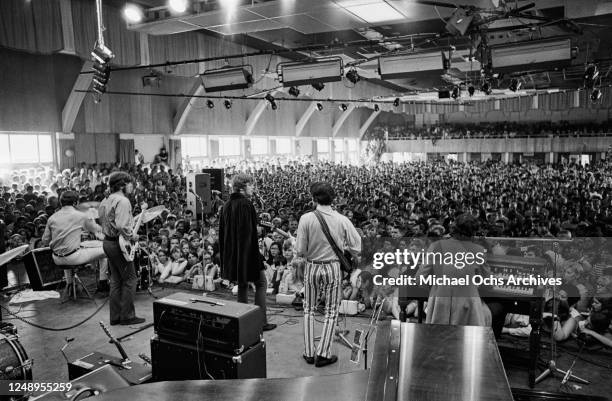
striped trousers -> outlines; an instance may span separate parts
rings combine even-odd
[[[304,355],[308,357],[315,357],[314,317],[317,304],[318,294],[324,294],[325,298],[325,317],[322,334],[315,355],[327,358],[331,357],[331,347],[333,342],[338,316],[338,312],[342,294],[341,291],[341,270],[339,262],[333,262],[329,264],[317,264],[307,263],[305,268],[304,287],[304,301],[303,305],[304,315],[304,336],[305,350]]]

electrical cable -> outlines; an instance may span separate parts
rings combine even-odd
[[[109,298],[107,298],[92,314],[80,322],[70,326],[62,328],[55,328],[43,326],[29,321],[22,317],[14,313],[6,307],[0,304],[0,307],[10,315],[19,320],[29,325],[43,330],[52,331],[64,331],[72,329],[82,325],[88,321],[96,315],[108,302]]]

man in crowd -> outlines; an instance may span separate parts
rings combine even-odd
[[[75,208],[78,201],[78,194],[73,191],[64,191],[60,197],[61,209],[49,217],[42,238],[42,246],[49,246],[53,254],[53,259],[56,265],[63,266],[76,266],[86,264],[105,257],[101,241],[91,241],[81,242],[81,235],[84,230],[94,234],[99,234],[101,229],[87,214],[80,211]],[[72,283],[72,270],[66,268],[65,272],[67,284]]]
[[[262,312],[264,324],[263,331],[275,329],[276,325],[267,322],[266,305],[266,294],[267,284],[264,272],[263,258],[259,251],[257,232],[257,215],[254,207],[250,199],[254,192],[253,178],[245,174],[237,174],[233,179],[232,184],[233,192],[222,208],[219,230],[219,247],[221,258],[222,278],[238,283],[238,302],[247,303],[248,282],[254,282],[256,290],[255,295],[255,304],[259,306]]]
[[[100,205],[99,212],[104,238],[103,248],[108,258],[111,273],[110,282],[110,325],[130,325],[142,323],[146,320],[135,316],[134,299],[136,290],[137,278],[134,263],[124,258],[119,242],[121,236],[126,239],[135,241],[139,239],[137,232],[133,232],[134,222],[132,214],[132,207],[128,198],[133,190],[133,184],[130,175],[124,172],[115,172],[110,175],[108,182],[111,193]]]
[[[352,223],[346,217],[330,208],[335,196],[334,191],[330,184],[326,182],[316,182],[311,187],[311,194],[317,206],[315,211],[303,215],[300,219],[297,232],[296,247],[297,255],[307,260],[304,276],[305,297],[303,306],[304,310],[304,333],[305,351],[303,356],[307,363],[320,367],[335,363],[338,356],[330,354],[337,322],[338,312],[342,294],[340,285],[342,278],[340,260],[324,233],[320,222],[315,213],[319,213],[329,228],[332,239],[340,250],[347,250],[357,257],[361,251],[361,239]],[[325,320],[321,338],[315,353],[314,330],[314,317],[318,296],[322,292],[325,297]]]

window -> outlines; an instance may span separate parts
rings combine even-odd
[[[219,156],[238,156],[241,154],[240,139],[239,137],[219,137]]]
[[[343,152],[344,150],[344,140],[342,139],[335,139],[333,140],[334,142],[335,152]]]
[[[276,138],[276,153],[279,154],[288,154],[292,153],[291,140],[290,138]]]
[[[184,156],[188,156],[191,158],[199,158],[207,156],[207,136],[185,136],[181,138],[181,151]]]
[[[0,134],[0,164],[6,165],[13,164],[28,164],[53,163],[53,151],[52,136],[49,134],[10,134]]]
[[[352,140],[348,140],[348,148],[349,152],[354,152],[358,151],[357,146],[358,140],[354,140],[350,139]]]
[[[317,152],[320,153],[328,153],[329,151],[329,140],[327,139],[317,139]]]
[[[254,155],[264,155],[268,153],[268,142],[267,138],[251,138],[250,141],[251,154]]]

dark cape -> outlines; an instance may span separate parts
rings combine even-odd
[[[219,232],[219,247],[221,263],[222,278],[239,283],[252,282],[257,281],[263,268],[263,258],[259,251],[257,231],[257,216],[254,206],[248,198],[239,193],[232,193],[230,198],[223,206],[220,217]]]

